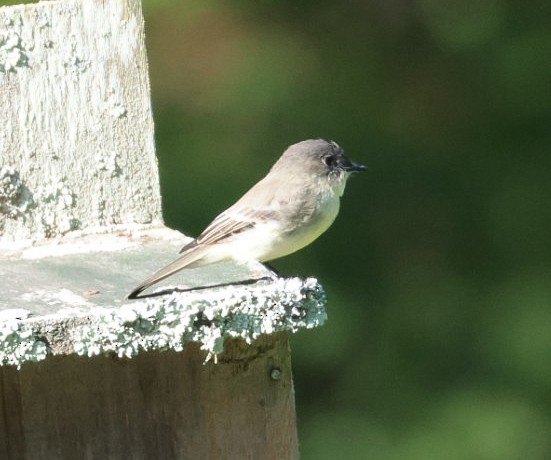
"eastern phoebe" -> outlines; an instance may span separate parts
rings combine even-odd
[[[366,170],[365,166],[350,161],[339,146],[333,141],[317,139],[303,141],[288,147],[266,176],[250,189],[239,201],[222,213],[194,240],[182,248],[180,257],[148,278],[132,291],[127,298],[134,299],[145,289],[184,268],[192,268],[228,260],[244,263],[255,261],[266,262],[292,253],[308,245],[328,229],[338,214],[340,201],[348,178],[352,172]]]

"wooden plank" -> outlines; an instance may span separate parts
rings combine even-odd
[[[298,459],[297,438],[290,356],[287,332],[262,337],[250,347],[239,340],[227,341],[217,364],[204,362],[206,354],[195,344],[188,344],[183,352],[146,352],[132,359],[120,359],[102,356],[86,358],[76,356],[54,357],[40,363],[27,363],[20,371],[20,385],[4,385],[17,377],[12,367],[0,367],[1,390],[4,397],[0,402],[0,415],[10,411],[10,445],[0,442],[0,458],[7,460],[96,459],[142,459],[247,460]]]

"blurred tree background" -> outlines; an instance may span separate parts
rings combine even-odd
[[[314,331],[302,331],[292,338],[296,395],[302,458],[306,460],[336,459],[419,460],[436,459],[493,460],[551,459],[551,154],[551,2],[500,0],[397,0],[295,1],[223,0],[145,1],[146,31],[166,223],[196,236],[210,220],[258,180],[290,143],[313,137],[333,138],[355,159],[371,168],[349,181],[339,217],[331,229],[310,247],[273,264],[284,273],[318,276],[329,296],[327,325]]]
[[[335,1],[197,0],[145,0],[146,31],[165,217],[169,225],[193,236],[262,176],[290,143],[319,136],[336,140],[353,159],[371,168],[349,181],[339,217],[331,229],[311,246],[274,264],[283,273],[318,276],[329,296],[327,325],[299,333],[292,338],[296,397],[303,460],[348,459],[542,460],[551,458],[551,159],[551,2],[536,0],[355,0]]]

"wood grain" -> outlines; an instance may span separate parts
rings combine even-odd
[[[154,148],[153,125],[141,3],[136,0],[63,0],[0,8],[0,157],[0,242],[56,237],[71,231],[127,223],[149,224],[162,221],[158,174]]]
[[[107,357],[86,358],[74,356],[54,357],[39,363],[25,364],[19,372],[11,367],[0,367],[0,458],[7,460],[96,459],[167,459],[281,460],[298,458],[296,424],[289,344],[286,332],[263,337],[250,347],[237,339],[226,342],[225,350],[217,364],[210,362],[204,365],[205,354],[197,344],[188,344],[183,352],[146,352],[132,359],[118,359]]]

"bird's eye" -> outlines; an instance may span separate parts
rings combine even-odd
[[[333,155],[328,155],[324,157],[323,156],[322,160],[325,165],[330,168],[334,168],[337,164],[337,158]]]

